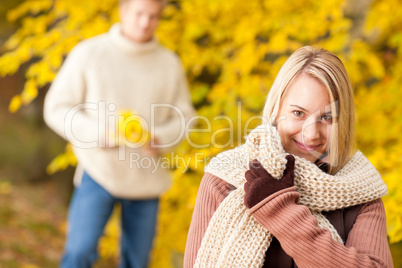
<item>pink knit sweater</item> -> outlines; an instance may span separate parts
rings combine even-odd
[[[269,197],[259,203],[250,211],[256,219],[276,237],[287,254],[293,258],[298,267],[394,267],[386,235],[386,219],[384,207],[381,198],[363,205],[344,245],[333,240],[329,231],[318,227],[317,221],[306,206],[295,204],[299,194],[295,190],[295,186],[276,193],[273,197]],[[203,237],[207,229],[209,222],[217,208],[230,191],[230,185],[219,177],[206,173],[201,183],[188,235],[184,260],[184,268],[193,267]]]

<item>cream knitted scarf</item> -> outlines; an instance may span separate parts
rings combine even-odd
[[[267,125],[262,125],[251,132],[248,136],[245,144],[234,149],[221,153],[210,162],[204,171],[215,175],[238,188],[233,191],[224,199],[211,219],[197,255],[195,267],[262,267],[266,252],[272,240],[272,236],[269,231],[264,228],[249,214],[244,202],[244,194],[245,173],[248,169],[248,162],[257,158],[274,178],[280,178],[285,168],[287,154],[281,145],[279,135],[274,127]],[[331,232],[333,239],[342,242],[341,238],[327,219],[322,215],[320,211],[330,211],[368,202],[379,198],[387,194],[387,188],[378,172],[359,150],[348,163],[335,175],[329,175],[323,172],[314,164],[304,159],[296,157],[295,166],[295,184],[301,196],[299,203],[308,207],[314,216],[318,219],[319,227],[327,229]]]

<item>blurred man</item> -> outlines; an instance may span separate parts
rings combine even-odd
[[[119,202],[121,206],[122,235],[121,240],[121,267],[146,267],[153,240],[157,215],[159,196],[169,188],[170,182],[168,171],[157,165],[160,152],[169,152],[184,136],[186,122],[195,113],[191,104],[187,82],[179,58],[173,53],[160,45],[154,37],[163,8],[165,4],[163,0],[122,0],[119,5],[120,23],[112,26],[109,32],[81,42],[70,53],[54,81],[45,99],[44,116],[46,122],[53,130],[73,144],[78,163],[74,180],[75,188],[69,209],[68,222],[68,232],[64,255],[61,262],[61,267],[90,267],[97,257],[97,244],[106,223],[112,212],[115,203]],[[135,111],[142,120],[142,126],[151,132],[152,141],[141,146],[130,144],[122,145],[120,140],[116,139],[119,114],[123,110]]]

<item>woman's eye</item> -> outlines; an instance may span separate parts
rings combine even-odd
[[[303,117],[304,116],[304,112],[299,111],[295,110],[294,112],[293,110],[293,114],[297,116],[298,117]]]
[[[332,122],[332,116],[330,115],[326,115],[322,117],[322,120],[329,123]]]

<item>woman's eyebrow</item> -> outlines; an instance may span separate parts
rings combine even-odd
[[[305,112],[309,113],[310,112],[306,109],[300,106],[291,104],[290,106],[295,107]]]
[[[295,105],[291,104],[290,106],[294,107],[298,109],[307,113],[308,113],[310,112],[306,109],[298,105]],[[328,112],[324,112],[323,115],[332,115],[332,111],[326,111]]]

